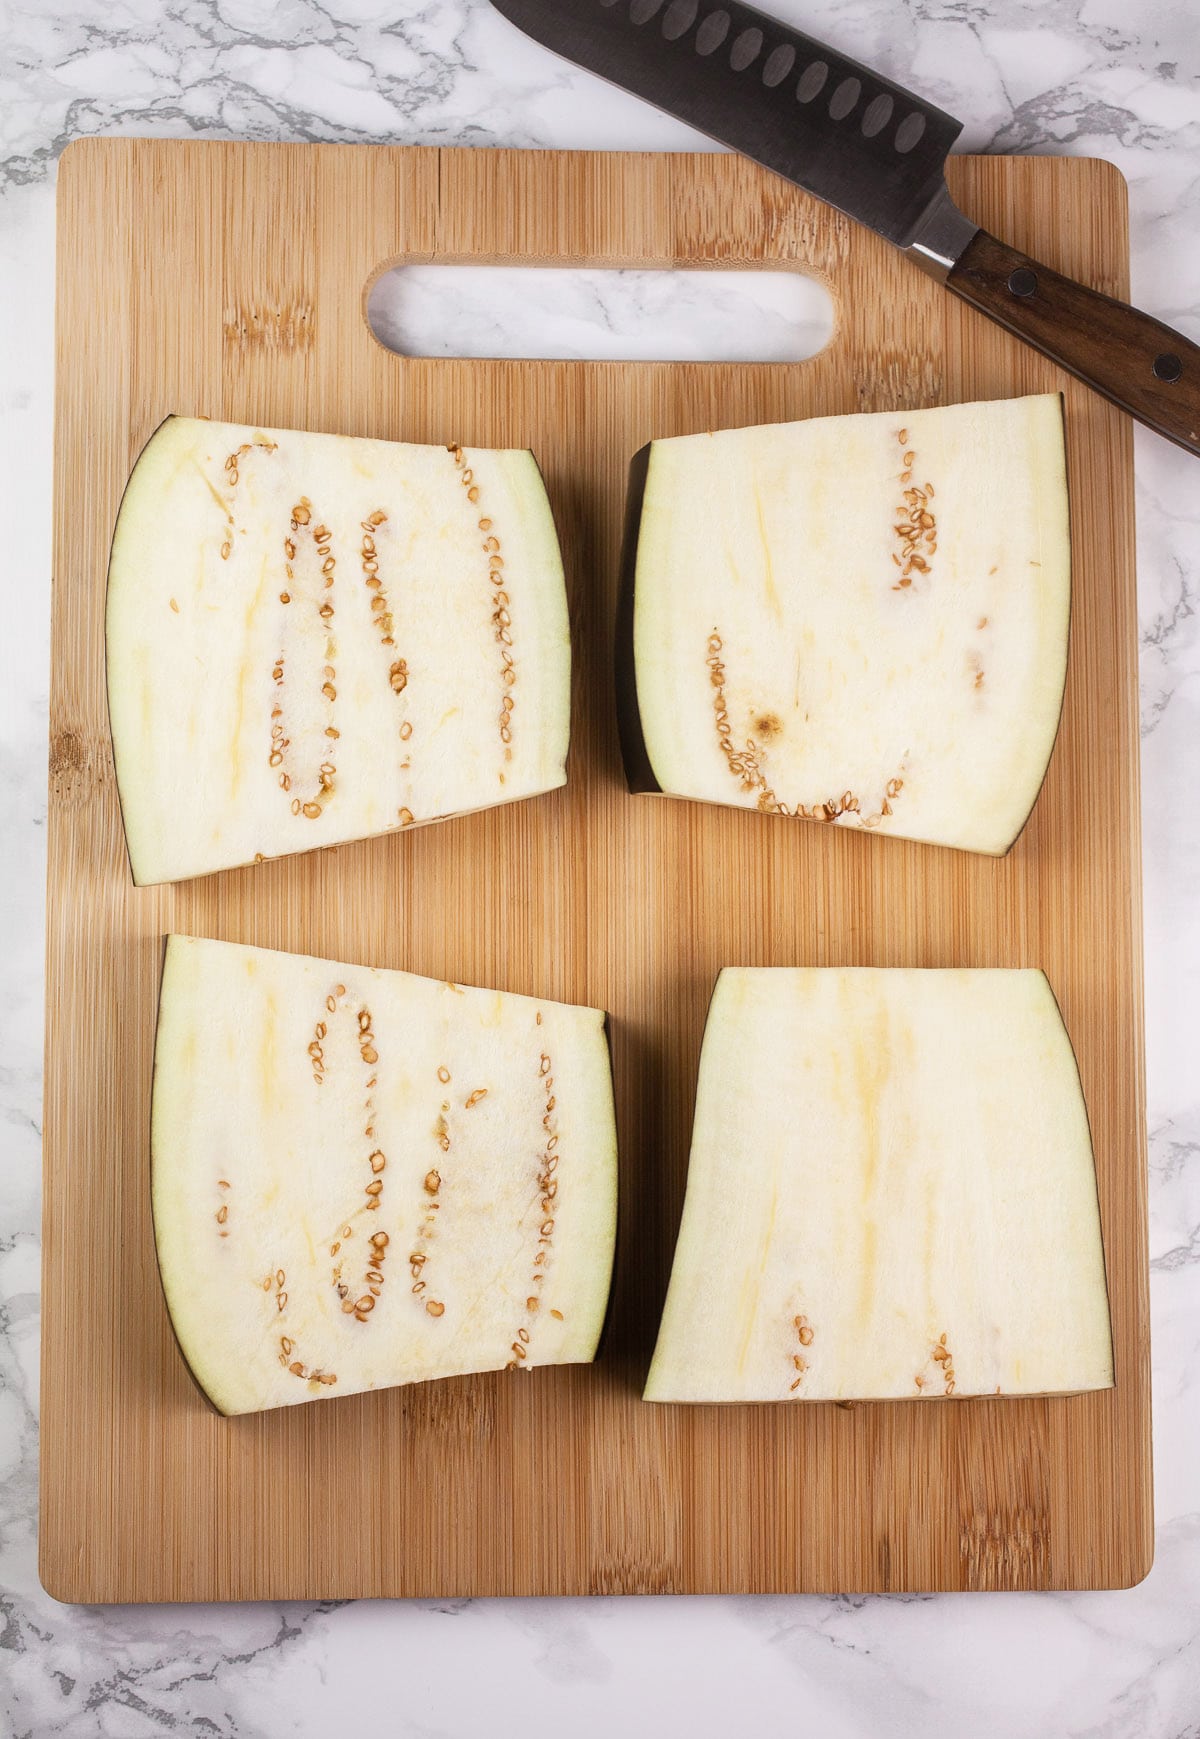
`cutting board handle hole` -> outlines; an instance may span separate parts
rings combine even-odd
[[[835,325],[834,303],[823,283],[799,273],[779,270],[649,269],[435,263],[401,265],[382,273],[370,287],[366,315],[373,334],[386,349],[408,357],[796,363],[815,356],[828,344]]]

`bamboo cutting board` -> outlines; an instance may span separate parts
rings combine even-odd
[[[1118,413],[933,285],[870,236],[739,158],[109,141],[73,144],[60,168],[45,1180],[41,1571],[52,1594],[76,1601],[687,1591],[1117,1587],[1145,1575],[1152,1547],[1141,1007],[1137,691],[1130,426]],[[173,930],[291,949],[605,1007],[610,1011],[621,1153],[621,1232],[610,1330],[598,1366],[462,1379],[227,1420],[206,1409],[172,1341],[155,1267],[149,1203],[148,1116],[162,934]],[[550,797],[405,834],[162,889],[133,889],[123,845],[106,722],[102,627],[107,550],[121,491],[137,450],[167,412],[390,438],[533,447],[544,467],[567,562],[576,665],[569,785]],[[816,414],[1061,389],[1066,392],[1075,594],[1066,712],[1046,785],[1025,835],[1002,862],[730,810],[626,796],[618,761],[610,657],[625,464],[650,436]],[[1077,1050],[1094,1132],[1117,1361],[1114,1391],[1060,1399],[680,1409],[640,1402],[682,1201],[697,1056],[713,977],[722,964],[1043,965]],[[402,360],[376,345],[362,314],[369,281],[399,259],[775,267],[820,275],[836,297],[839,324],[828,350],[802,366]],[[963,208],[1004,238],[1110,294],[1127,293],[1126,197],[1118,173],[1097,161],[957,159],[951,189]]]

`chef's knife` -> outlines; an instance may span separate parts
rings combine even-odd
[[[1153,429],[1200,457],[1200,348],[1160,321],[1056,273],[987,233],[956,208],[946,186],[943,164],[963,124],[885,78],[737,0],[714,6],[710,0],[492,0],[506,17],[534,39],[784,176],[878,233],[958,295]]]

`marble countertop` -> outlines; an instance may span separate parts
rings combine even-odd
[[[1198,1739],[1200,1718],[1200,815],[1200,476],[1192,459],[1139,431],[1138,477],[1157,1558],[1148,1580],[1130,1593],[1053,1596],[686,1598],[162,1608],[65,1608],[41,1592],[36,1571],[40,1084],[52,386],[53,188],[57,155],[70,139],[92,133],[546,146],[700,148],[688,130],[542,53],[479,0],[10,0],[0,12],[0,452],[7,524],[6,631],[0,639],[0,848],[3,927],[0,1080],[0,1731],[16,1736],[193,1734],[248,1739],[369,1731],[420,1739],[503,1739],[561,1725],[574,1739],[626,1734],[814,1733],[825,1739],[1064,1739]],[[1192,0],[773,0],[774,10],[970,119],[962,143],[968,149],[1098,154],[1117,162],[1131,184],[1135,300],[1200,340],[1200,39]],[[722,354],[720,313],[700,341]]]

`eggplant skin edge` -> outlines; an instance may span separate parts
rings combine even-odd
[[[638,701],[634,635],[637,560],[641,520],[653,444],[649,441],[630,460],[621,556],[616,620],[614,668],[616,708],[620,747],[627,787],[631,794],[666,794],[654,772],[643,732]],[[1064,463],[1064,490],[1067,502],[1069,563],[1072,571],[1068,599],[1067,649],[1055,731],[1050,738],[1040,780],[1021,823],[1003,850],[976,854],[972,847],[939,847],[923,840],[916,843],[1002,859],[1008,857],[1026,830],[1044,792],[1062,729],[1070,664],[1071,633],[1075,613],[1073,513],[1072,493],[1067,485],[1067,424],[1065,394],[1058,392]]]
[[[159,991],[156,1003],[152,1074],[149,1149],[148,1158],[155,1264],[164,1315],[188,1377],[208,1411],[217,1416],[228,1417],[209,1393],[194,1367],[184,1346],[170,1308],[162,1265],[157,1226],[154,1222],[153,1207],[155,1173],[158,1155],[155,1135],[153,1109],[153,1087],[158,1064],[158,1039],[162,1013],[162,994],[170,935],[164,934],[159,939]]]
[[[634,641],[635,592],[639,533],[652,444],[646,444],[630,460],[616,621],[614,666],[617,719],[622,760],[628,789],[632,793],[659,793],[663,790],[655,775],[644,738],[638,701]]]
[[[580,1362],[585,1369],[595,1367],[613,1337],[617,1261],[621,1240],[621,1194],[619,1174],[620,1151],[616,1136],[615,1093],[613,1107],[614,1189],[615,1205],[612,1248],[605,1306],[590,1359]],[[223,1409],[212,1396],[196,1370],[180,1335],[170,1308],[162,1265],[156,1226],[152,1226],[155,1262],[163,1313],[188,1379],[207,1412],[219,1418],[239,1417]],[[157,1039],[162,1010],[162,992],[170,935],[164,934],[159,939],[159,993],[156,1005],[152,1077],[157,1064]],[[612,1015],[605,1009],[602,1030],[609,1074],[610,1093],[614,1086]],[[464,1373],[462,1378],[435,1378],[427,1380],[439,1382],[500,1378],[508,1374],[499,1370]],[[345,1397],[329,1396],[329,1400],[354,1400],[356,1394],[389,1394],[394,1388],[421,1387],[420,1383],[387,1385],[376,1390],[357,1391]],[[148,1158],[152,1201],[156,1158],[153,1105]],[[280,1411],[279,1407],[268,1407],[240,1416],[259,1417],[268,1412]],[[572,1368],[568,1366],[548,1365],[540,1368],[549,1370]],[[525,1375],[533,1374],[527,1367]]]
[[[608,1291],[603,1315],[590,1362],[593,1366],[600,1360],[610,1340],[613,1326],[618,1257],[622,1233],[620,1166],[620,1145],[617,1137],[615,1091],[614,1086],[613,1103],[614,1181],[615,1211]],[[603,1033],[611,1084],[615,1082],[613,1050],[612,1015],[606,1010],[604,1014]]]

